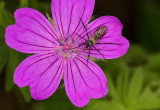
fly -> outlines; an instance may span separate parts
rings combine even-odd
[[[104,55],[94,46],[106,33],[107,31],[107,27],[105,26],[101,26],[89,37],[86,27],[83,22],[81,18],[80,19],[81,23],[82,21],[83,26],[85,29],[88,39],[88,40],[85,39],[76,33],[79,37],[85,40],[87,42],[85,44],[81,44],[77,47],[75,48],[81,47],[79,46],[85,45],[84,50],[89,50],[88,59],[87,58],[87,63],[88,65],[89,54],[90,56],[90,51],[91,49],[90,48],[92,47],[102,55],[104,59],[105,59]]]
[[[105,26],[100,26],[91,36],[91,38],[90,36],[85,47],[84,46],[84,50],[88,50],[88,48],[92,46],[98,42],[106,33],[107,31],[107,27]]]

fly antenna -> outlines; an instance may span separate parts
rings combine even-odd
[[[77,35],[81,38],[85,40],[87,43],[87,40],[83,38],[83,37],[76,33],[75,34]]]
[[[81,18],[80,19],[81,23],[82,22],[83,27],[84,27],[87,34],[88,40],[89,38],[89,36],[86,28]]]
[[[87,59],[87,64],[88,66],[88,61],[90,53],[90,46],[89,48],[89,53]]]
[[[78,46],[71,49],[75,49],[81,47],[79,46],[85,45],[87,44],[82,44],[84,43],[81,44]]]
[[[88,38],[89,40],[89,37],[86,27],[83,22],[81,18],[80,19],[85,30]],[[88,66],[88,62],[90,53],[90,46],[89,48],[89,53],[87,59],[87,64]],[[83,38],[82,36],[81,38]]]

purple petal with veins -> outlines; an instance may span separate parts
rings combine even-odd
[[[125,54],[129,48],[129,44],[128,40],[121,35],[123,26],[119,20],[115,17],[111,16],[104,16],[99,18],[88,24],[89,20],[92,15],[95,3],[95,0],[53,0],[51,5],[53,20],[55,25],[54,29],[52,25],[46,18],[46,17],[39,12],[33,9],[29,8],[22,8],[15,11],[14,16],[16,21],[14,25],[11,25],[6,28],[6,32],[5,37],[7,45],[16,50],[25,53],[29,53],[34,54],[23,61],[16,69],[14,75],[14,82],[20,87],[30,86],[31,95],[34,99],[38,100],[42,100],[47,98],[51,96],[57,89],[64,74],[64,80],[66,92],[69,98],[74,105],[78,107],[82,107],[86,105],[91,98],[97,99],[103,97],[108,93],[107,80],[104,73],[101,68],[89,59],[87,59],[88,56],[91,57],[103,59],[110,59],[117,58]],[[102,26],[106,26],[107,31],[94,45],[90,45],[89,49],[85,49],[87,42],[97,29]]]

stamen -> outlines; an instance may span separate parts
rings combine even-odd
[[[61,56],[57,50],[56,52],[59,57],[61,57]]]
[[[69,49],[69,46],[66,46],[66,49]]]
[[[70,40],[72,37],[69,33],[66,34]]]
[[[65,44],[63,43],[58,39],[57,38],[57,41],[61,47],[62,46]]]
[[[76,56],[77,54],[76,49],[72,48],[75,46],[76,48],[80,47],[80,45],[77,47],[76,47],[78,43],[77,41],[77,44],[73,38],[72,40],[72,36],[69,34],[67,34],[66,38],[62,40],[60,39],[61,40],[57,39],[57,40],[59,44],[59,47],[56,53],[61,57],[65,59],[69,59],[73,60]],[[81,45],[83,45],[82,43]]]
[[[65,42],[69,41],[68,40],[68,38],[65,38]]]
[[[74,40],[72,38],[72,44],[74,44]]]

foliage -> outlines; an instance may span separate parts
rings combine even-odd
[[[5,88],[6,92],[7,92],[11,91],[14,85],[13,80],[13,74],[15,70],[18,65],[25,57],[24,55],[20,54],[12,49],[9,48],[5,43],[5,38],[4,40],[5,32],[5,28],[9,25],[13,24],[14,22],[14,20],[13,15],[12,15],[5,10],[4,7],[5,6],[4,2],[0,2],[0,13],[1,11],[0,16],[0,48],[1,46],[0,51],[0,73],[2,73],[4,69],[5,68],[6,68],[5,73],[6,73],[5,82]],[[27,102],[28,101],[31,99],[30,96],[28,98],[28,94],[26,97],[26,93],[27,94],[25,89],[22,89],[21,91],[24,97],[24,100],[25,98]],[[22,2],[21,4],[23,4]]]
[[[147,109],[152,110],[160,107],[159,102],[160,104],[160,97],[158,97],[159,94],[154,91],[153,90],[151,84],[144,86],[144,69],[140,68],[136,68],[134,72],[132,73],[131,71],[129,74],[129,70],[126,68],[124,68],[119,74],[115,83],[109,74],[107,75],[108,81],[109,90],[109,95],[110,99],[102,100],[97,100],[91,101],[89,105],[86,107],[90,110],[130,110],[142,110]],[[158,83],[158,82],[159,81],[155,82]]]

